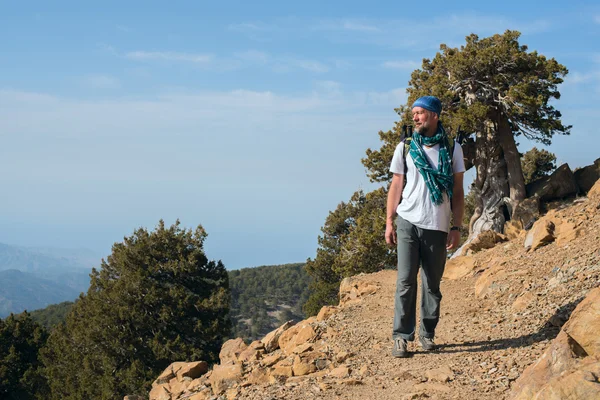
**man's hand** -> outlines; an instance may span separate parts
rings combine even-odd
[[[394,229],[393,224],[392,222],[387,222],[386,224],[385,237],[386,243],[391,246],[391,245],[395,245],[397,242],[396,237],[396,233]]]
[[[447,247],[446,245],[447,250],[451,250],[457,248],[460,242],[460,232],[457,230],[451,230],[448,235],[447,240]]]

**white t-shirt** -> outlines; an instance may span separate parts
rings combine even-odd
[[[430,192],[421,174],[416,167],[409,151],[406,156],[406,184],[402,193],[401,201],[397,208],[397,214],[414,225],[424,229],[448,232],[450,223],[451,207],[447,194],[443,192],[444,202],[437,206],[431,201]],[[405,145],[403,141],[396,147],[390,168],[391,173],[405,175],[403,151]],[[464,172],[465,168],[462,147],[455,141],[452,159],[452,168],[454,173]],[[439,156],[439,144],[429,147],[423,146],[424,152],[430,165],[434,168],[438,168]]]

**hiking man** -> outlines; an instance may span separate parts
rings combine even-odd
[[[397,244],[398,262],[393,330],[394,347],[391,354],[395,357],[408,357],[407,341],[414,341],[416,320],[417,273],[421,264],[421,298],[419,339],[424,351],[436,350],[434,341],[435,329],[439,319],[441,298],[440,283],[445,266],[447,251],[456,248],[459,244],[464,205],[463,175],[465,168],[461,146],[448,137],[439,119],[442,108],[440,100],[432,95],[418,98],[413,104],[412,111],[415,132],[411,138],[403,140],[396,148],[390,167],[393,177],[388,191],[385,239],[389,245]],[[451,214],[454,226],[450,227]],[[393,223],[396,216],[396,232]]]

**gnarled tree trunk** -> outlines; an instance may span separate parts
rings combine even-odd
[[[476,160],[477,176],[475,182],[475,189],[479,194],[475,212],[470,222],[470,238],[476,237],[480,233],[487,230],[502,232],[505,221],[506,199],[509,194],[509,186],[506,178],[507,174],[507,168],[503,153],[502,147],[496,138],[494,124],[486,124],[485,131],[477,133]]]
[[[511,215],[512,217],[512,212],[520,202],[526,198],[526,191],[520,157],[511,127],[507,117],[502,113],[498,112],[494,112],[494,119],[497,130],[498,141],[503,151],[503,155],[506,165],[506,169],[509,187]]]

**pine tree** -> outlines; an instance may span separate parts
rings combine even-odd
[[[47,391],[46,383],[40,370],[41,364],[38,358],[39,351],[46,342],[48,334],[42,326],[33,321],[29,313],[25,312],[18,315],[12,314],[4,320],[0,320],[0,398],[12,400],[44,399]]]
[[[101,265],[101,269],[92,271],[90,289],[73,305],[65,323],[54,329],[42,354],[51,391],[51,399],[81,399],[86,398],[103,399],[122,398],[127,394],[147,394],[152,381],[173,361],[216,361],[223,338],[229,334],[230,326],[228,315],[229,305],[228,275],[222,263],[208,260],[202,247],[207,234],[200,225],[195,231],[181,229],[179,221],[167,228],[161,220],[155,231],[149,232],[143,228],[137,229],[133,235],[114,245],[111,254]]]

